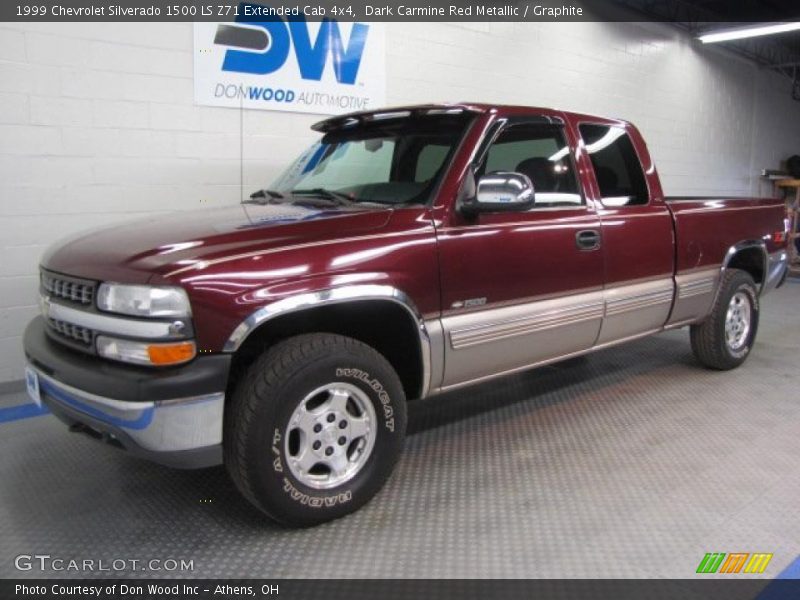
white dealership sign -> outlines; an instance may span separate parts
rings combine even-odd
[[[380,107],[385,104],[385,32],[383,23],[343,23],[332,20],[312,22],[276,19],[262,22],[194,23],[194,94],[196,104],[324,114],[337,114]]]

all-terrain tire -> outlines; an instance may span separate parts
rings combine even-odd
[[[751,350],[756,336],[759,319],[759,301],[757,287],[751,275],[739,269],[725,270],[721,280],[719,290],[710,314],[702,323],[691,326],[690,332],[691,346],[695,357],[704,365],[710,368],[720,370],[729,370],[739,366],[745,361]],[[734,313],[738,310],[747,315],[739,320],[747,325],[737,324]]]
[[[406,427],[406,400],[401,382],[389,362],[374,349],[357,340],[334,334],[319,333],[299,335],[281,342],[267,350],[250,365],[232,397],[225,416],[224,447],[225,464],[236,486],[249,501],[273,519],[288,526],[311,526],[344,516],[363,506],[381,489],[402,452]],[[298,466],[307,451],[309,460],[320,459],[312,467]],[[326,471],[329,459],[340,458],[343,451],[346,459]],[[365,433],[362,437],[344,438],[350,431],[356,436],[356,421]],[[349,478],[338,484],[339,471]],[[337,396],[341,402],[334,408]]]

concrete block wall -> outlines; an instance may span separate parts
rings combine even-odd
[[[192,83],[192,24],[22,24],[0,23],[0,382],[22,378],[21,334],[27,321],[36,314],[37,263],[48,244],[78,230],[171,210],[192,210],[239,201],[242,193],[271,182],[288,160],[316,137],[307,128],[320,116],[194,106]],[[646,136],[669,194],[752,194],[769,191],[759,184],[757,172],[800,150],[800,105],[790,99],[788,82],[723,52],[700,45],[668,26],[655,24],[421,23],[387,25],[387,103],[469,100],[551,106],[630,119],[638,124]]]

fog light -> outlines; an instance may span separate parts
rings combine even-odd
[[[104,336],[98,336],[96,342],[97,351],[100,356],[114,360],[148,366],[162,366],[180,364],[191,360],[196,354],[195,342],[187,341],[172,343],[152,343],[112,338]]]

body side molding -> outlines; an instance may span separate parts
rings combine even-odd
[[[669,327],[673,327],[682,322],[692,323],[702,321],[710,312],[717,298],[724,275],[735,256],[745,250],[756,249],[761,252],[763,264],[763,274],[761,283],[757,283],[759,296],[768,292],[776,286],[785,264],[784,252],[769,254],[764,240],[743,240],[729,247],[719,268],[714,267],[698,271],[677,273],[675,278],[678,285],[678,295],[676,299],[676,306],[670,318]]]
[[[682,324],[691,324],[706,317],[711,310],[721,272],[718,266],[679,273],[675,276],[675,280],[677,289],[674,304],[667,323],[667,328],[673,328]]]

